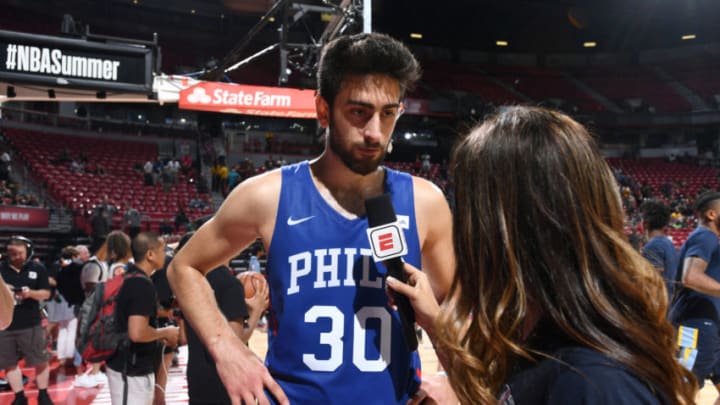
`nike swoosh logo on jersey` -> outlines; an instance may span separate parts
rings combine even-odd
[[[307,221],[313,218],[314,218],[314,214],[313,216],[306,217],[298,219],[293,219],[292,216],[288,217],[287,221],[287,225],[290,226],[294,226]]]

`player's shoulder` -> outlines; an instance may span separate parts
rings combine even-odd
[[[710,243],[714,245],[717,240],[717,235],[710,230],[704,227],[699,227],[689,235],[687,239],[686,243]]]
[[[445,201],[444,195],[441,189],[434,183],[424,178],[416,176],[411,176],[414,190],[415,194],[422,198],[439,199]]]
[[[441,189],[437,185],[426,179],[420,177],[412,176],[413,190],[416,208],[422,211],[427,211],[428,215],[439,209],[449,209],[446,198]]]
[[[248,202],[256,201],[262,203],[266,203],[273,198],[279,197],[282,177],[280,169],[276,169],[249,178],[245,180],[233,189],[228,199],[231,200],[238,200]]]

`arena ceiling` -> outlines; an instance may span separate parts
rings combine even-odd
[[[452,0],[447,2],[411,0],[373,0],[373,28],[409,42],[439,47],[506,52],[568,52],[583,51],[583,43],[589,41],[597,42],[596,51],[621,51],[667,47],[683,44],[682,35],[695,35],[694,43],[720,42],[720,2],[715,0]],[[24,14],[45,16],[56,24],[49,29],[59,32],[62,15],[71,14],[79,22],[90,25],[95,33],[142,37],[147,40],[154,31],[159,33],[161,42],[170,38],[188,38],[194,43],[201,41],[214,48],[228,50],[242,38],[272,4],[272,0],[0,0],[2,8],[22,20]],[[258,37],[256,48],[276,40],[279,21],[267,26]],[[303,23],[311,29],[324,25],[318,16]],[[498,40],[507,41],[508,47],[499,48],[495,45]],[[410,39],[410,33],[422,33],[422,39]],[[322,4],[321,0],[305,0],[310,4]],[[307,27],[298,26],[295,30],[299,33]],[[330,0],[337,4],[341,0]]]
[[[372,0],[373,30],[387,33],[410,44],[456,50],[460,49],[494,53],[535,52],[540,53],[623,52],[720,42],[720,0],[452,0],[448,2],[411,0]],[[78,33],[82,34],[87,26],[92,34],[123,37],[149,41],[157,33],[160,46],[169,52],[163,54],[170,60],[170,50],[181,52],[188,71],[163,71],[170,74],[207,69],[227,57],[232,49],[249,37],[248,33],[273,4],[272,0],[1,0],[0,29],[60,36],[63,16],[72,14]],[[295,42],[309,41],[308,34],[318,39],[327,23],[319,13],[309,14],[290,29],[289,40]],[[280,18],[268,24],[252,37],[244,52],[245,57],[279,41]],[[275,65],[265,69],[276,73],[277,57],[269,54],[257,62]],[[296,2],[318,6],[327,5],[321,0],[307,0]],[[586,42],[596,43],[594,48],[583,47]],[[326,0],[339,5],[342,0]],[[240,81],[238,77],[230,75],[233,81]],[[506,46],[497,46],[500,40]]]

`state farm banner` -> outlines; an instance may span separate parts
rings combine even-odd
[[[40,228],[47,228],[49,223],[49,212],[47,209],[39,208],[21,207],[15,206],[0,206],[0,227],[17,227]]]
[[[95,42],[84,40],[31,34],[0,30],[0,80],[18,84],[35,84],[58,87],[99,90],[150,93],[152,89],[154,58],[155,52],[151,47],[137,44]]]
[[[314,98],[316,91],[279,87],[256,86],[213,82],[201,82],[180,92],[179,107],[185,109],[253,115],[311,119],[316,118],[315,103]]]

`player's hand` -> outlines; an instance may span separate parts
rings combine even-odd
[[[407,296],[415,312],[415,318],[418,325],[429,332],[433,330],[435,321],[440,311],[440,307],[436,300],[426,274],[409,264],[404,262],[404,268],[407,278],[407,283],[404,283],[392,277],[388,276],[386,280],[387,286],[395,292]],[[391,305],[393,304],[391,298]]]
[[[250,404],[269,405],[270,403],[264,391],[266,388],[279,405],[289,405],[289,401],[282,389],[272,377],[260,359],[238,338],[234,336],[230,338],[226,337],[215,344],[212,350],[216,363],[216,369],[227,391],[233,405]]]
[[[255,295],[250,298],[246,298],[245,301],[251,315],[257,313],[261,314],[268,308],[269,304],[269,287],[267,282],[263,282],[254,278],[255,277],[248,277],[249,280],[253,285],[255,291]]]
[[[411,399],[405,405],[424,405],[443,404],[454,405],[460,403],[451,386],[446,376],[442,375],[436,375],[424,378],[419,389]]]

